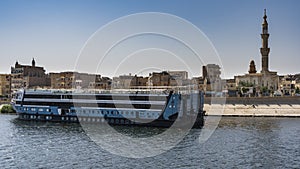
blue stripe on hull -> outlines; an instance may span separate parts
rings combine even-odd
[[[159,127],[168,127],[172,126],[176,119],[172,120],[169,120],[157,119],[153,121],[146,123],[140,122],[136,122],[132,120],[124,118],[96,117],[83,117],[71,116],[51,115],[44,115],[38,114],[40,115],[34,114],[20,113],[19,115],[19,119],[24,120],[32,121],[53,122],[75,123],[84,123],[99,124],[106,123],[110,125],[127,125],[138,126]],[[203,117],[198,116],[197,119],[193,128],[200,128],[202,127],[204,122]],[[189,119],[185,121],[182,121],[181,125],[178,127],[183,127],[190,126],[192,119]]]

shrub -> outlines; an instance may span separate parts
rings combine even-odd
[[[295,93],[299,94],[300,92],[299,86],[298,88],[297,86]]]
[[[11,105],[3,105],[3,107],[2,107],[0,112],[3,113],[15,113],[15,111]]]

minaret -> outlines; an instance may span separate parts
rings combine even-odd
[[[33,57],[32,62],[32,67],[35,67],[35,61]]]
[[[264,9],[264,16],[263,18],[264,20],[262,24],[262,32],[261,36],[262,40],[262,48],[261,46],[260,50],[262,57],[262,71],[260,72],[267,72],[269,71],[268,64],[269,66],[268,60],[270,49],[268,46],[268,37],[269,39],[268,27],[266,11],[266,9]]]
[[[249,74],[255,74],[257,72],[256,69],[255,63],[254,60],[251,60],[249,67],[249,72],[248,70]]]

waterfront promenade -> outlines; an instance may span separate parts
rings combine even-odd
[[[300,97],[254,97],[250,98],[238,97],[232,97],[224,99],[225,98],[205,98],[205,103],[204,108],[206,111],[208,116],[234,116],[241,117],[245,116],[254,117],[300,117]]]

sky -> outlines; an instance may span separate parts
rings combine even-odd
[[[0,0],[0,73],[10,73],[10,68],[17,61],[21,64],[30,64],[33,57],[37,65],[45,67],[47,73],[54,72],[77,70],[79,63],[83,69],[78,70],[93,73],[97,70],[86,63],[81,55],[84,51],[85,46],[97,31],[118,18],[138,13],[149,12],[158,12],[180,17],[196,27],[208,38],[219,57],[219,63],[222,68],[222,78],[231,78],[235,75],[241,75],[247,73],[250,61],[255,60],[257,70],[261,71],[261,57],[259,49],[261,45],[261,38],[260,38],[263,10],[267,9],[270,36],[269,43],[271,50],[269,57],[269,68],[273,71],[277,71],[279,75],[300,73],[299,65],[300,61],[300,9],[299,11],[300,1],[296,0],[281,1],[277,0],[253,0],[249,1],[233,0],[222,1],[218,0],[205,1],[201,0],[150,0],[125,0],[119,1],[111,0],[107,1],[95,0],[21,0]],[[161,50],[154,50],[155,57],[145,51],[140,51],[138,55],[134,55],[130,62],[138,65],[140,69],[135,69],[133,65],[127,65],[124,69],[116,71],[106,68],[96,72],[108,77],[116,74],[141,73],[151,66],[150,61],[161,58],[169,58],[172,53]],[[172,60],[165,65],[156,65],[148,70],[181,69],[172,65]],[[194,76],[201,75],[201,62],[195,62],[198,66],[193,66]],[[123,27],[117,27],[103,41],[113,39],[114,33],[123,31]],[[154,42],[165,42],[171,44],[175,42],[168,42],[161,38],[157,38]],[[140,57],[147,57],[149,62],[138,62]],[[106,65],[114,65],[112,58]],[[153,41],[149,47],[155,46]],[[184,71],[188,66],[180,68]],[[188,60],[188,55],[182,59]],[[202,63],[209,64],[210,60]],[[141,42],[137,37],[136,42]],[[155,37],[149,36],[150,39]]]

